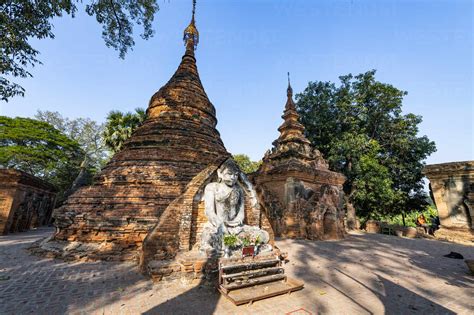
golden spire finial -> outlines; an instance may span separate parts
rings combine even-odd
[[[195,25],[195,16],[196,0],[193,0],[192,18],[190,24],[185,28],[184,33],[183,39],[186,47],[186,51],[191,53],[195,52],[194,51],[197,47],[199,40],[199,33]]]

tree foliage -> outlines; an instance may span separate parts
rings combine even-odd
[[[146,113],[144,109],[140,108],[136,108],[135,113],[129,112],[124,113],[119,111],[111,111],[106,118],[106,122],[103,134],[105,143],[112,152],[118,152],[122,148],[123,144],[132,134],[135,129],[141,125],[146,118]]]
[[[6,168],[12,168],[24,171],[35,176],[39,177],[52,183],[60,190],[60,194],[68,188],[79,172],[79,167],[84,155],[79,144],[49,124],[44,122],[32,119],[19,117],[13,118],[0,116],[0,166]]]
[[[383,220],[388,222],[390,224],[394,225],[403,226],[401,225],[412,227],[416,227],[417,218],[422,214],[425,216],[429,223],[431,223],[431,219],[438,217],[438,211],[434,205],[429,205],[422,210],[424,211],[413,211],[401,214],[384,217]]]
[[[81,118],[71,119],[64,117],[58,112],[44,111],[38,110],[35,119],[48,123],[78,143],[85,154],[84,157],[84,164],[93,168],[93,172],[100,170],[105,164],[109,158],[109,154],[103,136],[104,128],[104,124],[99,124],[89,118]]]
[[[332,169],[344,173],[348,178],[344,188],[350,202],[356,206],[358,214],[366,218],[372,217],[376,218],[389,213],[394,214],[423,207],[426,203],[426,194],[423,190],[422,173],[425,158],[436,150],[434,143],[425,136],[418,137],[418,126],[422,120],[421,116],[401,113],[403,98],[407,93],[392,86],[375,80],[375,69],[356,76],[351,75],[341,76],[339,86],[329,82],[310,82],[304,92],[296,96],[298,109],[308,137],[327,159]]]
[[[20,85],[7,79],[6,76],[24,78],[33,76],[27,69],[41,63],[38,58],[39,51],[31,45],[31,39],[54,38],[52,19],[64,15],[74,16],[77,11],[76,3],[83,2],[71,0],[44,0],[40,1],[26,0],[7,0],[0,3],[0,49],[1,53],[0,68],[2,75],[0,79],[0,95],[2,100],[7,101],[12,97],[18,95],[23,96],[25,91]],[[143,27],[142,39],[147,39],[153,36],[152,22],[155,14],[159,8],[155,0],[142,0],[138,1],[126,0],[95,0],[85,5],[85,10],[88,15],[95,17],[98,23],[102,25],[102,36],[107,46],[119,51],[120,58],[124,58],[129,49],[133,48],[134,44],[133,35],[133,28],[135,24]]]
[[[248,156],[244,154],[237,154],[232,156],[234,160],[242,171],[247,174],[253,173],[253,172],[257,171],[262,162],[260,161],[256,162],[250,160],[249,156]]]

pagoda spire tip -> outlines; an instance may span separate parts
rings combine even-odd
[[[287,71],[288,81],[287,96],[290,97],[293,95],[293,92],[290,81],[290,73],[288,72]]]
[[[186,53],[189,54],[194,55],[194,51],[195,51],[199,42],[199,33],[195,24],[195,18],[196,0],[193,0],[192,14],[192,18],[190,24],[188,25],[184,31],[183,40],[185,44],[186,48]]]

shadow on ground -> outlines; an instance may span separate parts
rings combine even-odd
[[[256,302],[251,306],[235,307],[205,281],[191,287],[185,287],[178,284],[154,286],[150,280],[138,273],[137,267],[132,263],[98,262],[81,263],[42,258],[30,255],[26,248],[35,241],[52,233],[53,229],[39,229],[34,231],[0,237],[0,279],[9,278],[0,282],[0,314],[51,314],[78,313],[185,314],[237,313],[262,314],[288,313],[301,307],[312,313],[374,313],[405,314],[409,313],[440,314],[468,313],[474,308],[472,296],[474,289],[474,278],[468,274],[463,261],[442,257],[451,251],[459,252],[466,258],[474,258],[474,247],[421,239],[409,239],[379,235],[350,235],[346,240],[331,242],[321,242],[290,240],[281,240],[276,243],[282,250],[290,252],[290,262],[285,268],[289,276],[305,281],[305,289],[291,294]]]
[[[151,308],[143,313],[144,315],[167,314],[213,314],[220,299],[220,295],[214,285],[206,280],[204,279],[199,281],[199,283],[183,293],[169,299],[162,303]],[[166,291],[166,288],[162,289]]]
[[[316,287],[323,285],[337,291],[346,298],[346,303],[352,303],[357,312],[368,313],[406,313],[455,314],[448,306],[456,305],[456,307],[467,311],[473,308],[474,277],[469,275],[463,261],[450,259],[442,256],[452,251],[460,252],[466,258],[474,256],[474,247],[433,240],[400,238],[392,236],[365,234],[367,235],[350,235],[346,240],[331,242],[290,241],[299,248],[293,252],[293,261],[298,262],[293,271],[295,276]],[[454,296],[444,288],[457,287],[464,294],[460,296]],[[310,268],[317,261],[327,268]],[[436,242],[431,246],[427,246],[428,242]],[[367,270],[360,275],[360,269]]]
[[[52,228],[42,228],[28,232],[18,233],[0,237],[0,274],[9,279],[0,281],[0,314],[24,314],[28,313],[41,314],[61,314],[76,311],[92,311],[99,310],[114,302],[121,301],[126,304],[126,297],[151,290],[153,283],[139,273],[135,265],[128,263],[94,262],[81,263],[75,262],[67,262],[55,259],[47,259],[31,255],[26,249],[35,241],[54,232]]]

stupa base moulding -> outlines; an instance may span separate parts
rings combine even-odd
[[[445,241],[449,241],[459,243],[465,244],[474,245],[474,233],[472,229],[464,228],[448,228],[443,226],[434,233],[436,239]]]

